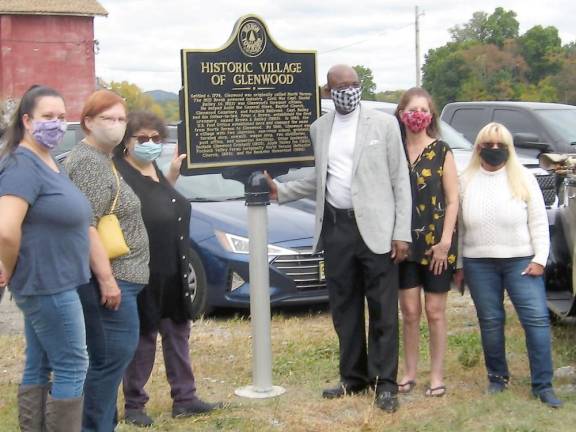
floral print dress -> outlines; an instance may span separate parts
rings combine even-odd
[[[430,264],[430,256],[426,255],[432,246],[439,242],[442,236],[445,217],[446,200],[442,183],[444,162],[447,153],[452,151],[444,141],[437,140],[427,145],[412,165],[407,155],[410,178],[413,204],[412,215],[412,241],[410,253],[408,260],[424,265]],[[452,243],[448,255],[448,268],[454,270],[456,263],[457,236],[455,231],[452,237]]]

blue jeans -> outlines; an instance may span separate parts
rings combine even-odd
[[[504,328],[505,324],[505,313],[503,302],[505,288],[524,328],[532,382],[532,390],[535,395],[552,386],[553,371],[551,349],[551,336],[548,312],[546,302],[544,281],[542,277],[520,275],[531,261],[531,257],[501,259],[485,258],[478,259],[464,258],[463,265],[465,278],[474,301],[481,330],[483,350],[489,381],[506,381],[510,378],[506,360]]]
[[[51,394],[54,399],[70,399],[82,396],[84,383],[88,366],[88,356],[86,348],[86,336],[81,304],[76,289],[49,295],[21,296],[14,294],[15,301],[24,314],[25,324],[26,358],[22,381],[22,385],[44,385],[50,383],[50,372],[54,373],[51,390]]]
[[[85,393],[82,432],[112,432],[117,422],[116,415],[116,405],[118,388],[125,370],[132,358],[138,344],[139,336],[139,322],[136,298],[144,285],[117,280],[122,296],[120,306],[117,311],[110,310],[100,304],[100,293],[97,281],[93,281],[80,287],[78,291],[82,304],[86,325],[86,336],[90,361],[84,389]]]

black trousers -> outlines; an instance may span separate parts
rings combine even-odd
[[[378,391],[397,391],[397,380],[399,345],[398,314],[398,269],[391,259],[389,254],[375,254],[366,246],[359,232],[353,212],[335,209],[326,203],[322,235],[325,257],[325,267],[330,306],[334,325],[339,340],[340,354],[340,376],[343,383],[351,385],[375,385]],[[365,298],[368,306],[368,338],[366,337],[365,320]]]

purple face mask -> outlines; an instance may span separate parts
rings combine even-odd
[[[58,119],[53,120],[41,121],[33,121],[33,129],[32,134],[37,143],[49,149],[55,148],[62,140],[67,128],[67,122]]]

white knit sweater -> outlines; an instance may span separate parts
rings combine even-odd
[[[466,184],[461,184],[461,210],[459,228],[460,244],[459,255],[468,258],[505,258],[534,256],[532,261],[545,266],[547,261],[550,243],[546,210],[542,194],[536,179],[528,170],[524,169],[530,196],[529,202],[525,202],[513,197],[509,188],[506,168],[504,167],[492,173],[481,168]]]

